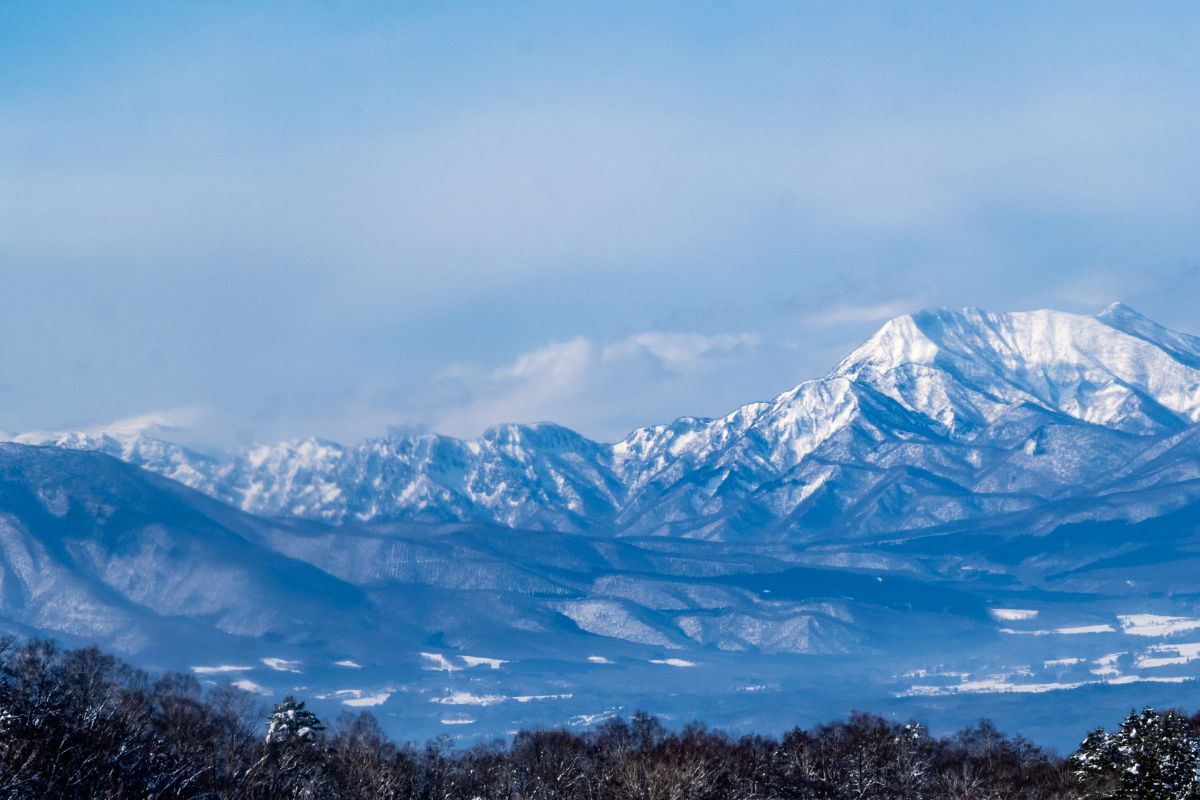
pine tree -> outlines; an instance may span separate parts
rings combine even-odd
[[[1108,800],[1200,800],[1200,743],[1190,731],[1187,718],[1173,711],[1161,713],[1147,707],[1141,713],[1131,712],[1114,733],[1107,733],[1101,729],[1091,732],[1070,761],[1075,774],[1090,788],[1088,796]]]
[[[324,727],[314,713],[305,709],[305,702],[297,703],[293,696],[288,695],[281,703],[276,705],[270,719],[266,739],[266,743],[288,743],[293,742],[312,743],[316,741],[319,733]]]

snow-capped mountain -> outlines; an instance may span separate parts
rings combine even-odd
[[[892,320],[827,375],[718,419],[685,418],[602,444],[550,423],[498,426],[474,441],[431,435],[375,438],[350,446],[310,440],[255,447],[226,460],[207,457],[133,429],[19,437],[26,443],[0,444],[0,633],[36,634],[116,649],[148,666],[190,670],[203,680],[231,679],[262,696],[301,693],[328,717],[343,706],[376,708],[395,735],[420,738],[448,730],[486,738],[525,725],[579,725],[638,708],[730,726],[771,730],[867,707],[904,716],[932,708],[946,725],[986,716],[1054,742],[1140,703],[1194,706],[1200,698],[1200,340],[1164,329],[1121,305],[1096,315],[930,311]]]
[[[76,433],[19,437],[22,441],[101,451],[176,480],[254,514],[292,516],[339,523],[374,520],[468,521],[545,530],[610,532],[625,535],[677,534],[711,539],[801,537],[831,529],[912,529],[978,516],[1028,509],[1061,496],[1118,491],[1128,482],[1141,486],[1153,480],[1129,465],[1144,462],[1156,473],[1194,474],[1200,455],[1188,433],[1200,419],[1200,339],[1165,329],[1119,303],[1094,316],[1045,311],[1000,314],[977,310],[921,312],[891,320],[824,378],[807,381],[769,401],[748,404],[719,419],[686,418],[637,430],[618,443],[598,443],[552,423],[496,426],[474,441],[430,434],[369,439],[350,446],[309,439],[255,447],[222,462],[139,434]]]
[[[1056,744],[1139,703],[1195,705],[1199,662],[1193,633],[1200,629],[1200,501],[1188,500],[1177,475],[1095,499],[1048,501],[1038,508],[949,523],[908,536],[838,528],[805,543],[716,542],[674,537],[615,538],[606,533],[553,533],[465,523],[342,523],[257,517],[103,453],[9,444],[0,446],[0,634],[51,636],[71,644],[98,643],[150,668],[187,670],[206,683],[226,681],[265,698],[300,693],[325,717],[369,706],[393,735],[416,739],[447,732],[486,739],[528,724],[584,726],[615,713],[645,708],[679,721],[702,717],[713,724],[772,731],[865,707],[957,725],[984,714]],[[1159,461],[1187,442],[1178,441],[1128,467],[1143,477],[1163,477]],[[1142,517],[1150,506],[1170,511]]]

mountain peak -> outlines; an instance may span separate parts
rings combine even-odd
[[[1116,319],[1127,318],[1148,319],[1143,315],[1127,304],[1119,300],[1111,303],[1096,316],[1100,319]]]
[[[901,316],[888,321],[878,331],[837,366],[832,374],[856,378],[865,371],[885,372],[907,363],[931,363],[938,353],[938,344],[927,335],[918,321],[918,317],[926,317],[935,312],[925,311]]]
[[[1189,360],[1200,360],[1200,338],[1178,333],[1156,323],[1124,303],[1114,302],[1095,316],[1047,309],[1017,312],[992,312],[977,308],[950,309],[945,307],[918,311],[892,319],[838,365],[832,374],[852,376],[884,372],[908,364],[942,366],[954,360],[970,359],[979,365],[996,362],[1006,373],[1032,364],[1047,366],[1088,362],[1096,365],[1121,354],[1122,350],[1150,345],[1175,357],[1182,353]],[[1141,343],[1125,341],[1125,337],[1137,338]]]
[[[835,369],[833,375],[869,384],[898,400],[902,405],[955,428],[988,424],[1006,409],[1023,403],[1130,433],[1146,433],[1200,420],[1200,340],[1160,327],[1124,304],[1115,304],[1096,316],[1050,310],[998,313],[975,309],[922,311],[891,320]]]

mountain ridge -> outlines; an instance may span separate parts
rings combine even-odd
[[[914,475],[882,474],[902,463],[922,469],[934,481],[980,499],[962,514],[982,513],[988,496],[1022,487],[1014,503],[1037,503],[1101,479],[1090,453],[1114,452],[1126,461],[1193,427],[1200,418],[1200,339],[1163,327],[1117,302],[1095,316],[1045,310],[997,314],[977,309],[920,311],[891,320],[823,377],[804,381],[770,400],[748,403],[719,418],[682,417],[670,423],[641,427],[615,443],[599,443],[554,423],[500,424],[467,441],[437,434],[384,436],[346,445],[309,438],[256,446],[222,461],[155,438],[98,432],[16,437],[20,441],[100,451],[171,478],[252,513],[317,519],[329,522],[409,520],[475,522],[547,530],[718,538],[799,534],[809,522],[836,514],[874,518],[873,525],[922,526],[935,520],[904,505]],[[1191,444],[1173,450],[1184,465],[1196,459]]]

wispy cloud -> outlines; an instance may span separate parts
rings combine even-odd
[[[802,322],[811,327],[828,327],[885,321],[921,309],[921,303],[914,301],[899,301],[866,305],[840,305],[824,310],[815,311],[804,316]]]
[[[501,422],[551,421],[566,424],[603,438],[614,438],[637,426],[684,414],[729,410],[712,404],[712,390],[722,374],[743,359],[752,358],[762,350],[762,337],[754,333],[704,335],[692,332],[647,331],[605,344],[582,337],[548,344],[517,356],[509,363],[490,369],[461,364],[445,369],[439,377],[441,407],[426,409],[425,426],[440,431],[463,436],[475,435],[488,426]],[[722,402],[734,404],[727,391],[716,391]]]
[[[702,368],[705,362],[752,351],[762,343],[762,337],[756,333],[705,335],[697,333],[657,332],[640,333],[613,344],[607,345],[602,349],[602,359],[606,362],[617,362],[636,357],[641,353],[648,354],[657,360],[665,370],[677,374],[683,374]]]
[[[197,429],[212,414],[211,410],[199,405],[190,405],[177,408],[154,411],[139,415],[115,420],[101,425],[94,426],[89,430],[119,435],[144,435],[169,439]]]
[[[178,441],[189,436],[201,428],[204,422],[213,416],[213,410],[197,405],[152,411],[130,417],[126,417],[106,422],[89,424],[60,431],[29,431],[12,435],[19,441],[37,441],[58,433],[73,432],[119,436],[135,436],[140,435]]]

